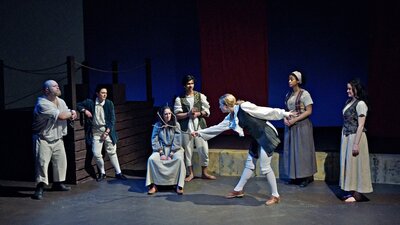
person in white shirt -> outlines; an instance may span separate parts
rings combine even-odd
[[[115,126],[116,119],[115,114],[114,105],[112,101],[107,99],[108,94],[107,89],[100,84],[96,89],[96,96],[95,100],[87,99],[77,104],[77,110],[85,115],[85,136],[87,145],[92,147],[92,151],[98,167],[99,169],[99,174],[97,178],[98,183],[106,179],[106,175],[102,151],[103,145],[105,146],[109,159],[115,170],[115,177],[120,180],[127,180],[127,178],[122,174],[117,155],[117,144],[118,138]]]
[[[37,184],[36,189],[32,197],[34,199],[41,200],[43,197],[44,186],[49,184],[48,177],[48,167],[51,161],[52,162],[53,172],[53,180],[52,191],[66,191],[70,190],[70,187],[66,187],[62,182],[66,180],[67,161],[63,139],[63,137],[67,135],[67,120],[72,120],[76,119],[77,115],[75,111],[68,108],[64,100],[60,98],[61,94],[61,91],[57,82],[53,80],[46,80],[43,85],[43,95],[39,97],[35,106],[33,114],[33,122],[32,126],[33,132],[33,141],[35,149],[35,159],[36,181]]]
[[[297,114],[280,109],[259,106],[247,101],[236,101],[236,98],[231,94],[225,94],[219,98],[219,106],[221,111],[228,114],[223,121],[218,124],[205,129],[192,132],[192,136],[201,137],[206,141],[218,135],[224,131],[231,129],[238,133],[240,136],[244,136],[244,129],[254,139],[250,147],[244,170],[238,183],[232,192],[230,192],[225,198],[239,198],[244,196],[243,189],[248,180],[252,177],[257,159],[259,159],[261,173],[266,176],[269,183],[272,195],[265,204],[269,206],[280,202],[280,196],[277,187],[276,178],[271,166],[272,155],[277,146],[280,142],[277,131],[268,120],[280,120],[285,117],[294,116]]]
[[[373,188],[372,183],[369,151],[365,125],[368,110],[367,99],[367,95],[366,91],[358,78],[357,78],[347,82],[347,93],[349,98],[342,112],[344,121],[342,131],[340,155],[340,174],[339,183],[340,187],[343,191],[342,199],[347,203],[369,200],[364,194],[373,192]]]
[[[207,127],[205,118],[210,116],[210,106],[205,95],[199,92],[194,91],[195,77],[191,75],[185,75],[182,80],[182,85],[184,86],[185,92],[182,96],[176,98],[174,104],[174,114],[176,115],[182,131],[182,144],[185,154],[185,161],[189,174],[185,179],[186,183],[190,181],[194,178],[192,159],[194,148],[196,148],[199,154],[199,162],[202,168],[202,179],[208,179],[215,180],[216,177],[208,173],[207,169],[209,161],[209,153],[208,142],[200,138],[193,138],[190,134],[191,132],[203,129]]]

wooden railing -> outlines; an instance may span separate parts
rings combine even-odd
[[[116,129],[119,139],[117,146],[117,152],[120,164],[122,169],[137,163],[142,163],[146,161],[151,152],[151,146],[150,142],[152,127],[152,123],[155,117],[153,107],[153,103],[151,79],[151,60],[146,58],[144,66],[146,70],[145,74],[146,78],[146,101],[126,101],[125,96],[125,84],[118,84],[118,62],[112,62],[112,71],[113,83],[107,86],[110,94],[109,99],[113,101],[115,105],[116,117]],[[0,152],[3,157],[0,161],[2,171],[12,171],[9,173],[0,173],[0,179],[19,180],[28,180],[33,181],[34,177],[34,160],[31,141],[32,108],[5,110],[4,80],[4,63],[0,59],[0,85],[3,93],[0,99],[2,117],[5,116],[11,121],[16,121],[17,129],[10,127],[11,131],[8,131],[1,143],[1,148]],[[73,184],[81,183],[94,178],[97,171],[95,162],[92,154],[91,147],[86,145],[83,127],[79,119],[73,122],[73,126],[69,126],[68,134],[64,139],[68,163],[67,182]],[[76,63],[73,56],[68,56],[66,61],[68,83],[64,88],[64,98],[70,108],[75,109],[77,101],[83,100],[82,96],[87,97],[89,88],[89,77],[90,69],[81,66]],[[113,168],[108,158],[107,154],[105,154],[105,166],[107,175],[114,176]],[[79,69],[82,69],[82,84],[76,84],[76,74]],[[87,61],[83,63],[87,65]]]

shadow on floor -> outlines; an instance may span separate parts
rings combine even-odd
[[[33,193],[35,189],[34,187],[15,186],[8,186],[0,185],[0,197],[10,197],[25,198],[29,197],[30,198],[32,194],[23,193],[25,192],[29,192]]]

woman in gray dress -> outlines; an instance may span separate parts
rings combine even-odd
[[[303,80],[302,73],[295,71],[289,75],[289,86],[293,90],[287,94],[285,103],[288,110],[298,112],[297,116],[295,117],[284,118],[285,128],[284,142],[283,161],[284,175],[291,180],[289,180],[288,184],[300,184],[301,187],[305,187],[314,180],[313,175],[317,172],[316,159],[313,135],[313,127],[309,117],[312,113],[312,109],[313,101],[308,91],[299,87]]]
[[[148,194],[150,195],[157,192],[157,185],[176,185],[176,190],[177,194],[181,195],[183,194],[184,182],[186,171],[184,160],[184,153],[181,147],[181,133],[179,125],[176,121],[176,119],[171,110],[168,106],[161,108],[159,115],[160,119],[154,126],[151,139],[153,152],[151,156],[149,157],[147,165],[146,185],[148,188]]]
[[[342,133],[340,156],[340,179],[339,184],[342,190],[346,192],[343,198],[344,202],[352,202],[365,200],[364,196],[360,193],[369,193],[373,191],[370,168],[370,159],[367,139],[364,126],[365,124],[368,108],[366,102],[366,95],[359,81],[355,79],[351,81],[347,84],[347,93],[349,98],[343,110],[343,115],[344,121]]]

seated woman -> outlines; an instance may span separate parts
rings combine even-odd
[[[184,161],[184,152],[181,146],[181,134],[180,128],[172,111],[168,106],[165,106],[160,109],[159,120],[154,126],[151,139],[153,152],[151,156],[149,157],[147,165],[146,185],[148,188],[148,194],[150,195],[157,192],[157,185],[176,185],[176,191],[178,195],[183,195],[184,181],[186,173],[186,169]]]

